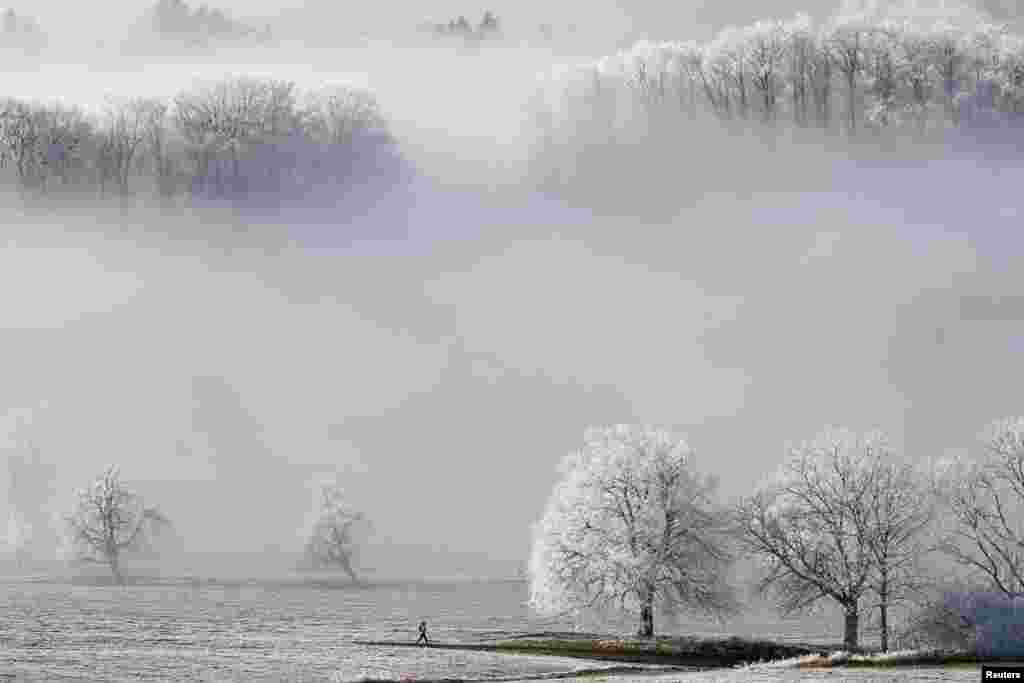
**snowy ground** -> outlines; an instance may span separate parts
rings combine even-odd
[[[976,682],[979,678],[980,669],[975,667],[895,667],[874,669],[841,669],[801,670],[797,669],[767,670],[714,670],[695,673],[595,676],[584,680],[596,683],[734,683],[779,683],[793,681],[828,681],[832,683],[905,683],[921,681],[943,681],[957,683]],[[514,683],[530,683],[524,680]]]

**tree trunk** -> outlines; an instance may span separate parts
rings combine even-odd
[[[851,136],[856,135],[856,72],[850,72],[847,76],[848,85],[849,125],[849,131]]]
[[[109,563],[114,578],[118,585],[124,585],[124,580],[119,565],[119,559],[117,554],[110,554]]]
[[[653,610],[653,591],[648,591],[644,599],[644,603],[641,609],[641,624],[640,636],[644,638],[652,638],[654,635]]]
[[[359,584],[358,577],[353,568],[350,561],[348,557],[343,557],[341,561],[344,570],[349,576],[353,583]]]
[[[884,568],[882,574],[879,590],[880,616],[880,643],[882,652],[888,652],[889,646],[889,629],[888,620],[889,592],[888,568]]]
[[[859,620],[859,613],[857,604],[845,605],[844,632],[844,648],[850,652],[858,652]]]
[[[886,597],[883,596],[880,608],[881,647],[882,652],[889,652],[889,637],[888,614],[888,606],[886,602]]]

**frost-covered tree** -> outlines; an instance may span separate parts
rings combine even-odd
[[[883,436],[874,432],[862,436],[845,429],[827,429],[814,439],[791,449],[790,457],[776,477],[739,505],[738,520],[749,550],[764,561],[765,572],[757,587],[762,593],[775,592],[780,608],[785,614],[799,612],[827,599],[835,600],[844,612],[844,645],[850,652],[857,649],[863,600],[878,582],[878,554],[884,554],[891,576],[897,567],[895,545],[878,542],[877,532],[881,524],[893,522],[887,509],[894,502],[880,487],[880,466],[890,458],[889,448]]]
[[[640,615],[640,634],[646,638],[654,635],[654,607],[659,603],[670,609],[681,607],[715,615],[727,614],[737,609],[733,591],[726,581],[726,570],[731,561],[727,518],[710,499],[715,482],[695,473],[691,448],[682,439],[665,430],[623,425],[587,431],[584,448],[566,457],[561,466],[562,479],[556,485],[541,519],[536,525],[529,567],[532,608],[544,613],[581,616],[587,610],[613,607]]]
[[[869,545],[874,563],[871,579],[872,592],[877,599],[881,650],[888,652],[891,628],[891,611],[893,607],[917,601],[924,596],[930,580],[925,566],[933,548],[929,533],[935,510],[935,500],[928,488],[928,477],[915,465],[896,459],[891,451],[883,446],[874,451],[861,465],[872,482],[868,503],[868,517]]]
[[[865,122],[877,128],[889,127],[897,118],[897,101],[896,46],[895,39],[899,31],[897,26],[883,23],[867,36],[865,48],[867,92],[868,99],[866,103]]]
[[[330,86],[306,94],[303,98],[301,114],[305,131],[312,139],[321,144],[338,146],[351,144],[354,136],[360,133],[382,130],[387,126],[376,98],[369,91],[343,86]]]
[[[145,505],[142,497],[130,490],[121,482],[118,468],[110,465],[89,487],[79,491],[74,511],[66,518],[70,543],[79,562],[93,562],[108,565],[116,581],[120,584],[124,583],[121,567],[122,556],[126,553],[148,548],[155,532],[170,522],[157,508]]]
[[[152,146],[154,142],[160,143],[154,137],[155,129],[166,113],[166,105],[156,99],[133,98],[126,101],[109,100],[99,129],[100,147],[100,174],[101,192],[106,181],[113,179],[122,195],[127,192],[132,168],[138,164],[138,158],[149,142],[152,151],[159,153],[161,149]]]
[[[279,142],[296,129],[295,85],[291,82],[247,77],[232,77],[180,94],[175,98],[173,118],[176,127],[187,143],[193,167],[194,191],[231,194],[242,180],[241,167],[244,155],[259,146]]]
[[[847,88],[847,101],[848,127],[851,134],[856,132],[857,119],[856,115],[859,104],[857,96],[857,85],[868,60],[867,52],[869,37],[873,32],[874,26],[859,18],[851,17],[838,20],[831,29],[828,44],[831,58],[842,76]]]
[[[749,56],[752,72],[752,80],[762,97],[762,108],[763,116],[766,121],[774,121],[776,114],[776,105],[780,84],[780,74],[785,62],[785,47],[787,43],[787,26],[781,22],[759,21],[746,29],[744,39],[750,47]]]
[[[791,98],[791,114],[796,125],[803,126],[808,125],[808,99],[813,87],[813,77],[815,50],[815,35],[810,18],[805,14],[799,14],[791,20],[784,23],[782,28],[785,38],[783,55],[787,62],[783,72],[789,81],[788,85]]]
[[[747,119],[749,104],[750,69],[749,58],[751,49],[742,30],[731,26],[722,30],[708,46],[707,60],[711,67],[711,71],[719,82],[720,92],[726,96],[719,97],[725,117],[731,118],[731,112],[729,92],[734,88],[736,93],[733,100],[736,104],[738,116],[742,119]]]
[[[936,483],[940,499],[948,516],[950,525],[941,545],[943,551],[994,590],[1010,595],[1024,593],[1024,418],[1017,417],[998,421],[989,426],[983,438],[983,449],[979,454],[951,459],[940,464]]]
[[[351,506],[340,484],[336,482],[321,484],[318,515],[310,530],[304,553],[304,561],[310,568],[317,569],[339,568],[345,571],[354,583],[359,581],[353,565],[359,548],[360,536],[369,526],[369,522],[364,514]]]

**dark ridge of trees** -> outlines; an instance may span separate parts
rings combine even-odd
[[[202,45],[212,42],[256,37],[262,40],[270,39],[269,25],[261,31],[233,19],[221,9],[208,7],[205,3],[192,10],[184,0],[158,0],[150,11],[151,25],[155,33],[162,38],[179,40],[195,45]]]
[[[1024,2],[1021,0],[981,0],[980,6],[997,21],[1020,24],[1024,19]]]
[[[24,199],[93,199],[127,201],[156,197],[163,205],[210,204],[256,207],[315,201],[336,206],[339,197],[362,190],[368,181],[394,183],[410,172],[372,94],[347,87],[331,87],[300,94],[292,82],[238,77],[195,88],[166,101],[154,97],[109,101],[103,112],[87,113],[78,108],[24,101],[13,98],[0,99],[0,181],[15,187]]]
[[[474,28],[464,16],[460,16],[445,23],[432,24],[429,29],[435,36],[442,37],[456,36],[469,40],[479,40],[501,36],[501,28],[499,20],[495,14],[490,11],[486,11],[478,25]]]
[[[45,47],[47,41],[46,36],[34,18],[16,12],[13,8],[7,8],[0,17],[0,48],[8,47],[21,50],[36,51]]]
[[[29,34],[40,33],[41,31],[37,23],[30,17],[20,15],[12,8],[8,8],[3,12],[1,30],[5,36],[13,34]]]

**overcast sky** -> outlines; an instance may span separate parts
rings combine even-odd
[[[502,51],[469,62],[447,52],[354,52],[349,70],[375,89],[424,179],[416,188],[382,194],[378,212],[334,215],[331,226],[267,225],[247,233],[147,212],[130,216],[63,214],[31,219],[6,208],[0,220],[0,350],[5,358],[0,408],[35,408],[31,429],[45,459],[59,466],[52,509],[66,510],[71,493],[112,461],[171,513],[191,550],[234,552],[300,548],[315,481],[327,471],[341,470],[354,501],[376,522],[374,566],[394,576],[413,566],[435,574],[511,575],[527,557],[531,528],[551,490],[559,459],[580,444],[586,426],[630,422],[662,423],[689,435],[701,469],[720,476],[724,498],[743,494],[781,463],[786,442],[807,439],[829,424],[886,429],[911,458],[925,458],[970,445],[988,420],[1021,413],[1024,302],[1005,299],[997,316],[976,301],[1024,292],[1019,269],[1020,164],[997,165],[965,152],[954,162],[883,171],[853,162],[841,151],[814,158],[711,136],[683,136],[671,153],[621,160],[618,174],[572,206],[545,198],[489,192],[489,181],[508,183],[522,155],[522,102],[543,53]],[[42,95],[165,87],[170,95],[196,75],[194,67],[162,68],[157,80],[126,64],[122,70],[49,80],[15,75],[11,82]],[[336,67],[290,54],[276,73],[267,59],[252,70],[298,79],[303,86],[340,77]],[[238,71],[246,65],[213,61],[205,74]],[[634,18],[657,15],[652,3],[629,11]]]

